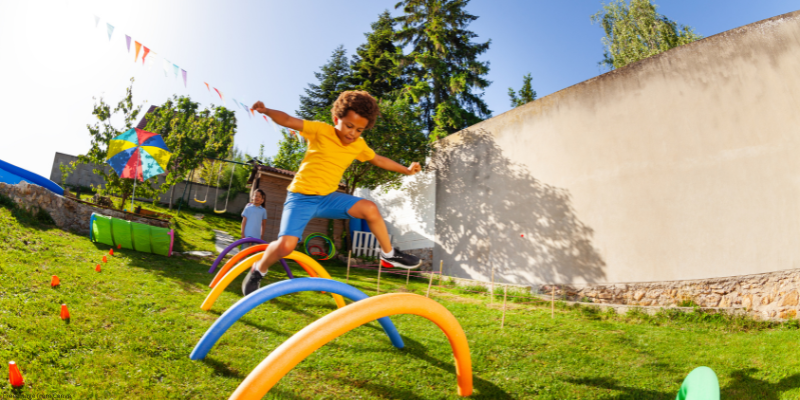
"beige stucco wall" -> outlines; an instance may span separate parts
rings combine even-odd
[[[436,189],[436,243],[434,260],[444,259],[446,274],[473,279],[489,279],[492,265],[497,268],[497,281],[525,284],[669,281],[731,276],[800,268],[800,12],[794,12],[719,34],[605,74],[514,109],[440,141]]]

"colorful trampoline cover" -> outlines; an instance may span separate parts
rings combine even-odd
[[[161,135],[135,128],[131,129],[113,139],[109,143],[107,155],[107,161],[120,177],[145,181],[151,177],[165,172],[171,154]]]

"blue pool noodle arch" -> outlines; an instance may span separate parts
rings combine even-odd
[[[324,291],[334,293],[355,301],[366,299],[368,296],[351,285],[325,278],[299,278],[277,282],[262,288],[241,299],[222,314],[206,332],[191,353],[190,360],[202,360],[214,345],[230,326],[252,309],[265,302],[284,295],[304,291]],[[404,344],[396,328],[388,316],[378,320],[392,343],[396,348],[403,348]]]

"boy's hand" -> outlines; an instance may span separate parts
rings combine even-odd
[[[256,111],[261,112],[259,113],[265,114],[267,110],[267,109],[262,101],[257,101],[251,108]]]
[[[418,162],[414,162],[408,167],[408,171],[407,175],[413,175],[421,171],[421,166]]]

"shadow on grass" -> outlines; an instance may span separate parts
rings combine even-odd
[[[214,369],[216,375],[224,377],[228,377],[235,378],[242,380],[246,377],[242,375],[242,374],[229,368],[224,362],[215,359],[215,358],[207,356],[200,361],[210,366],[210,367]]]
[[[606,390],[612,390],[625,392],[614,397],[604,397],[604,399],[613,400],[673,400],[677,393],[681,383],[676,384],[674,393],[668,393],[622,385],[615,379],[607,377],[598,377],[596,378],[565,379],[565,381],[574,384],[588,386]]]
[[[448,358],[445,362],[428,354],[427,349],[422,343],[401,334],[401,336],[405,344],[405,349],[400,350],[410,355],[444,371],[452,377],[452,381],[447,383],[452,385],[452,389],[455,393],[457,385],[455,366],[452,358]],[[424,399],[407,390],[371,383],[365,383],[362,381],[355,381],[340,377],[339,380],[345,381],[356,386],[366,388],[375,394],[380,397],[385,397],[403,399]],[[501,388],[493,383],[477,376],[473,370],[473,386],[476,392],[469,398],[478,399],[495,399],[500,400],[513,398]],[[355,351],[367,352],[378,351],[384,351],[382,350],[363,348]],[[407,379],[413,379],[412,375],[405,375]],[[371,326],[375,329],[382,329],[378,326]]]
[[[796,388],[800,388],[800,374],[796,374],[786,377],[775,383],[771,383],[765,380],[755,378],[751,376],[756,373],[759,369],[751,368],[733,371],[730,375],[732,382],[721,390],[721,398],[726,399],[777,400],[781,398],[781,393]]]

